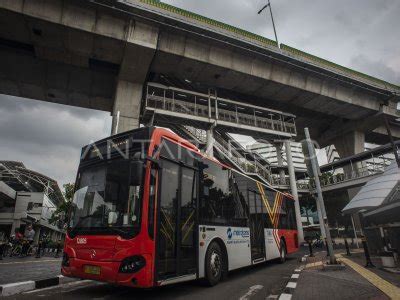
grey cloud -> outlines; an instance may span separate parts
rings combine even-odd
[[[394,69],[386,65],[384,61],[380,60],[372,60],[368,58],[364,55],[358,55],[353,57],[351,61],[351,65],[356,69],[368,74],[372,75],[378,78],[384,78],[390,82],[396,83],[400,84],[400,73],[395,71]]]
[[[108,113],[31,100],[22,99],[0,95],[0,160],[15,160],[24,162],[26,166],[40,172],[57,180],[62,184],[74,180],[76,169],[79,162],[81,148],[92,141],[108,136],[110,132],[110,118]]]

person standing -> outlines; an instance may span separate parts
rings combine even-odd
[[[28,226],[24,236],[25,240],[25,241],[22,253],[26,256],[28,254],[28,250],[29,248],[33,243],[35,235],[35,232],[31,224],[29,225]]]

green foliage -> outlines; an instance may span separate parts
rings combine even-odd
[[[72,202],[74,193],[74,189],[75,187],[73,183],[68,183],[63,186],[64,188],[64,196],[66,200]]]
[[[74,193],[74,184],[72,183],[67,183],[69,184],[64,184],[64,191],[63,193],[65,200],[56,210],[51,217],[49,221],[50,224],[56,225],[60,228],[62,228],[65,222],[65,219],[68,215],[69,211],[70,211]]]

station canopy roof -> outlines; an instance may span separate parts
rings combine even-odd
[[[343,213],[348,214],[355,213],[361,211],[370,210],[382,205],[385,202],[391,201],[392,198],[397,194],[398,188],[400,181],[400,170],[395,161],[389,166],[388,166],[382,175],[371,180],[366,183],[350,202],[346,205],[342,211]]]
[[[41,192],[45,193],[50,200],[57,206],[61,204],[64,200],[64,197],[56,181],[55,180],[37,172],[26,168],[22,162],[8,161],[0,161],[0,181],[2,181],[14,190],[18,192]]]

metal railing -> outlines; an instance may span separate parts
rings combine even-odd
[[[213,145],[216,150],[233,164],[244,173],[250,175],[256,175],[260,176],[263,181],[264,179],[267,183],[271,183],[271,174],[269,169],[256,160],[252,160],[247,157],[235,149],[230,142],[225,140],[220,134],[216,133],[215,132]],[[192,137],[196,138],[198,142],[202,143],[206,143],[206,131],[189,126],[182,126],[185,130],[189,132]]]
[[[187,115],[189,119],[191,115],[194,116],[222,122],[230,122],[234,127],[234,124],[260,128],[278,132],[284,132],[292,135],[296,135],[295,116],[281,112],[260,107],[241,103],[226,99],[219,98],[210,94],[209,95],[168,87],[161,86],[153,83],[148,83],[145,104],[146,108],[162,110]]]
[[[183,126],[186,130],[186,131],[190,132],[197,141],[201,143],[206,143],[207,139],[207,135],[205,130],[200,129],[190,126]]]
[[[214,149],[222,155],[240,170],[244,173],[251,176],[257,176],[262,180],[271,185],[276,187],[287,188],[290,186],[290,181],[288,176],[281,178],[279,174],[272,173],[270,166],[266,166],[260,163],[254,156],[248,155],[243,151],[238,151],[232,143],[216,131],[214,134]],[[326,187],[382,173],[386,166],[390,164],[391,160],[387,158],[381,163],[375,156],[374,160],[368,158],[361,161],[352,162],[330,170],[326,170],[325,166],[321,166],[321,169],[325,169],[320,177],[321,186]],[[186,137],[193,139],[199,144],[206,144],[207,140],[207,135],[205,130],[189,126],[176,125],[180,131],[184,131]],[[311,191],[315,189],[314,180],[307,178],[296,180],[298,190],[304,191],[309,190]]]
[[[254,161],[250,160],[244,155],[243,155],[234,149],[229,147],[225,141],[215,139],[214,144],[215,148],[220,152],[226,157],[233,162],[245,173],[249,175],[258,175],[264,180],[269,183],[271,183],[271,175],[270,171],[265,166],[261,165],[258,161]]]
[[[322,188],[327,187],[343,183],[350,182],[354,180],[360,179],[375,175],[382,174],[391,161],[387,157],[384,164],[373,162],[372,164],[370,160],[366,160],[361,162],[350,163],[339,168],[323,172],[319,177]],[[307,178],[302,179],[298,179],[296,182],[299,190],[315,190],[315,183],[313,179]],[[274,186],[289,186],[290,182],[288,177],[282,178],[277,174],[273,174],[271,180],[271,184]]]
[[[254,160],[237,150],[232,145],[230,141],[228,141],[221,135],[217,133],[214,136],[214,148],[239,169],[244,173],[251,176],[257,176],[268,184],[277,187],[290,187],[290,182],[289,177],[280,178],[279,174],[273,174],[271,171],[270,166],[266,166],[262,164],[256,159]],[[186,132],[185,136],[195,139],[197,143],[202,144],[206,143],[207,138],[206,131],[201,129],[195,128],[191,126],[178,126],[178,127]],[[296,181],[298,189],[302,191],[307,190],[310,188],[308,179],[301,179]]]
[[[384,166],[377,166],[373,168],[366,166],[354,168],[350,171],[341,173],[333,174],[335,173],[329,172],[323,173],[320,177],[321,187],[325,187],[354,180],[359,179],[366,177],[383,173],[385,168]],[[310,185],[315,188],[314,182]]]
[[[288,189],[290,189],[290,179],[287,175],[283,178],[281,178],[279,174],[272,174],[271,183],[272,186],[279,187],[284,187]],[[297,189],[303,191],[307,190],[307,192],[310,188],[309,181],[309,179],[298,179],[300,180],[296,180]]]

